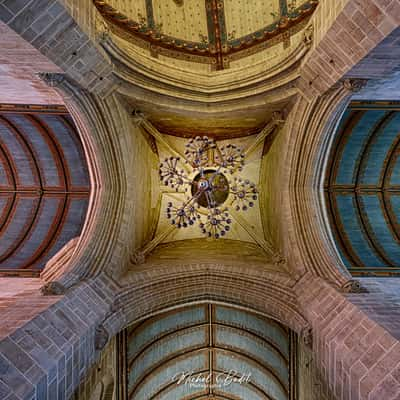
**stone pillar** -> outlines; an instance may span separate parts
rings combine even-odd
[[[297,367],[297,374],[298,378],[297,383],[298,387],[297,396],[298,394],[297,400],[335,400],[335,397],[330,390],[328,385],[321,375],[318,367],[315,361],[312,349],[299,338],[297,357],[298,362]]]
[[[1,312],[13,317],[16,329],[11,327],[6,333],[2,328],[3,334],[0,341],[0,398],[4,400],[59,399],[69,399],[74,393],[90,367],[97,359],[99,354],[95,348],[95,333],[97,327],[109,312],[116,287],[109,279],[102,277],[87,283],[83,282],[67,292],[63,297],[41,296],[38,287],[32,288],[28,297],[25,289],[16,303],[11,301],[6,305],[3,301]]]
[[[394,400],[400,397],[400,345],[396,331],[400,323],[395,321],[400,310],[399,304],[394,304],[390,311],[391,316],[383,316],[387,323],[391,317],[396,329],[390,331],[382,319],[381,307],[376,304],[385,305],[376,293],[342,293],[335,289],[320,278],[306,274],[297,284],[295,289],[304,314],[312,327],[313,336],[312,345],[314,362],[319,370],[322,382],[326,382],[327,387],[335,399],[362,400]],[[369,302],[374,303],[378,312],[374,312],[367,306]]]
[[[118,85],[113,72],[113,67],[99,48],[96,42],[86,34],[73,18],[65,4],[64,0],[43,0],[38,3],[36,0],[27,0],[13,6],[9,3],[0,6],[0,20],[6,24],[56,65],[66,72],[68,76],[93,93],[105,97],[114,91]]]

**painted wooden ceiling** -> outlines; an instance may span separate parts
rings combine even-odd
[[[0,274],[38,275],[47,261],[69,241],[79,235],[85,218],[88,203],[90,187],[88,173],[83,150],[76,130],[70,117],[63,106],[46,107],[38,106],[10,106],[2,104],[0,108]]]
[[[102,16],[109,22],[116,33],[151,51],[154,55],[159,54],[170,57],[201,63],[213,64],[217,70],[228,68],[230,61],[253,54],[268,47],[271,41],[280,42],[288,39],[287,32],[289,36],[296,32],[296,28],[303,28],[300,23],[310,16],[318,4],[318,0],[153,0],[139,0],[134,2],[123,0],[92,0]]]
[[[285,400],[290,398],[290,359],[290,332],[277,322],[239,310],[218,305],[205,304],[168,312],[127,329],[127,386],[129,394],[128,398],[138,400],[216,399],[245,400]],[[249,377],[241,382],[231,382],[229,376]]]
[[[354,102],[345,113],[341,122],[328,167],[325,189],[328,210],[336,242],[343,261],[353,275],[378,275],[383,276],[400,275],[400,104],[395,102],[384,102],[372,104],[368,102]]]

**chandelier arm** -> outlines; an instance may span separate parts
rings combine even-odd
[[[220,164],[218,168],[215,172],[211,177],[210,179],[210,183],[212,184],[214,179],[215,179],[215,178],[219,173],[222,166]]]
[[[211,198],[211,193],[206,191],[205,194],[208,206],[208,209],[215,209],[215,206],[212,204],[214,204],[212,199]]]
[[[183,204],[182,208],[184,208],[188,205],[195,199],[199,196],[197,194],[200,192],[196,192],[196,194],[191,197],[185,202]]]
[[[177,175],[184,181],[184,183],[189,184],[193,183],[192,182],[189,178],[183,175]]]
[[[217,144],[215,149],[219,158],[220,162],[217,161],[216,163],[218,166],[222,167],[223,162],[225,161],[221,151],[219,147],[218,146]]]
[[[187,180],[188,183],[191,183],[191,181],[188,177],[188,176],[183,173],[179,172],[176,167],[176,164],[174,167],[169,169],[169,171],[173,173],[176,176],[181,178],[185,180]]]

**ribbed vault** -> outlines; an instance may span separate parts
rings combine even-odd
[[[89,178],[83,150],[77,133],[71,118],[63,107],[33,107],[27,106],[7,107],[3,105],[0,111],[0,273],[35,275],[40,273],[47,261],[63,247],[66,243],[80,234],[87,210],[90,187]]]
[[[291,399],[290,390],[290,332],[277,322],[242,311],[219,305],[203,304],[169,312],[147,320],[128,329],[127,338],[128,391],[130,399],[141,400],[157,399],[161,400],[172,399],[241,399],[245,400],[256,399],[280,400]]]
[[[326,198],[333,231],[338,248],[343,261],[353,275],[400,275],[400,157],[400,118],[399,105],[395,103],[378,103],[374,104],[358,102],[353,102],[342,118],[336,140],[333,147],[325,185]]]

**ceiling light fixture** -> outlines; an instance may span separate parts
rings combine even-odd
[[[245,156],[241,149],[235,145],[229,144],[219,147],[215,141],[206,136],[202,137],[198,136],[189,140],[187,144],[183,160],[179,157],[170,157],[160,164],[159,174],[163,184],[179,192],[188,194],[182,204],[176,206],[171,202],[167,203],[166,215],[177,228],[186,228],[198,224],[201,230],[205,235],[216,239],[225,236],[231,227],[232,221],[230,210],[231,206],[237,211],[246,211],[253,206],[258,197],[258,192],[255,184],[238,176],[238,172],[241,172],[245,163]],[[191,167],[192,171],[188,172],[179,167],[180,162],[184,162]]]

